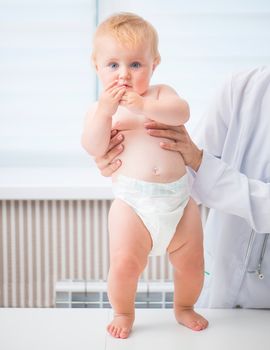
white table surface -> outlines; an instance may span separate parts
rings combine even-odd
[[[23,349],[28,350],[74,350],[78,349],[83,350],[139,350],[143,349],[160,350],[237,350],[270,350],[270,310],[251,310],[235,309],[231,310],[205,309],[200,311],[210,322],[209,328],[200,332],[194,332],[176,323],[171,309],[167,310],[156,309],[152,310],[140,309],[136,310],[136,319],[134,328],[130,338],[124,340],[115,339],[108,335],[105,329],[108,321],[111,317],[111,310],[105,309],[25,309],[8,308],[0,310],[0,350],[7,350]]]

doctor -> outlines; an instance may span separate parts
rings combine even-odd
[[[205,268],[206,272],[204,286],[196,307],[231,308],[235,307],[252,308],[270,308],[270,140],[270,69],[264,67],[236,74],[225,84],[202,121],[196,143],[199,147],[191,140],[184,126],[180,127],[176,131],[154,123],[148,123],[146,126],[150,135],[168,138],[168,142],[160,144],[165,150],[180,151],[193,179],[192,194],[197,200],[210,209],[204,229]],[[110,150],[103,158],[95,159],[103,175],[108,176],[122,164],[115,158],[123,150],[121,135],[113,130]]]

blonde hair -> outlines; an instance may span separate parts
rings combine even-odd
[[[97,43],[98,39],[104,35],[111,35],[116,39],[122,44],[128,47],[133,47],[137,45],[142,43],[149,42],[151,50],[153,57],[157,64],[159,64],[161,59],[158,49],[158,36],[157,32],[153,26],[148,22],[141,17],[135,14],[126,12],[122,12],[113,15],[108,18],[99,25],[94,35],[93,42],[92,60],[95,62],[97,51]]]

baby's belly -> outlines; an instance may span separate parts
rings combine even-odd
[[[124,147],[125,147],[123,153],[118,157],[122,160],[122,165],[112,176],[113,182],[117,178],[119,174],[151,182],[171,182],[175,181],[185,174],[186,170],[182,157],[179,152],[168,151],[161,148],[159,144],[164,139],[150,136],[146,133],[145,129],[138,129],[136,130],[120,131],[125,136]]]

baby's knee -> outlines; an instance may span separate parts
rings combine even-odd
[[[202,273],[200,272],[204,271],[204,259],[202,255],[200,254],[194,254],[192,257],[185,262],[184,261],[185,270],[191,274],[194,273]]]
[[[143,269],[142,263],[139,261],[137,257],[134,257],[127,254],[118,254],[120,255],[115,255],[111,261],[110,269],[120,277],[123,278],[136,277],[137,279],[141,273]]]
[[[204,260],[203,253],[199,250],[195,251],[190,252],[190,254],[186,254],[180,258],[176,259],[174,259],[172,263],[176,271],[183,273],[192,275],[197,273],[201,273],[204,269]]]

